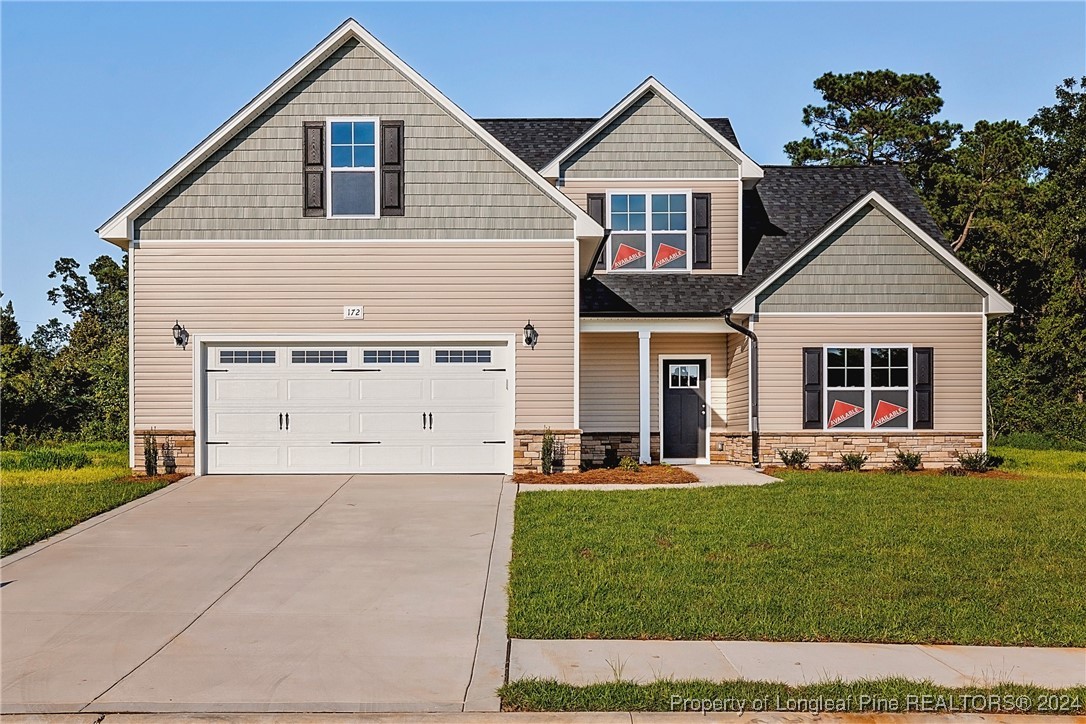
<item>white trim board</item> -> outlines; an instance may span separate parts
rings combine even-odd
[[[995,315],[1011,314],[1014,309],[1013,305],[959,260],[948,250],[920,228],[879,193],[872,191],[862,197],[798,250],[782,265],[732,307],[736,313],[750,314],[756,311],[756,299],[761,293],[816,248],[833,233],[865,207],[871,205],[876,207],[888,215],[923,246],[940,259],[984,296],[983,313]]]
[[[623,318],[583,317],[579,320],[581,332],[596,332],[617,333],[647,331],[659,333],[676,333],[739,334],[735,330],[727,326],[722,318]]]
[[[437,238],[382,238],[362,239],[306,238],[301,237],[293,239],[263,239],[257,238],[235,239],[161,239],[141,240],[130,242],[135,248],[176,245],[182,244],[188,247],[239,244],[299,244],[309,246],[318,246],[322,244],[393,244],[397,245],[434,243],[441,244],[471,244],[476,243],[495,244],[502,243],[525,244],[576,244],[579,240],[571,238],[510,238],[506,239],[496,238],[457,239]]]
[[[604,129],[622,113],[647,93],[654,93],[660,97],[689,122],[703,132],[706,136],[737,161],[740,167],[739,177],[754,183],[765,175],[763,170],[734,144],[717,131],[654,77],[650,76],[632,91],[540,171],[540,175],[546,179],[555,180],[561,176],[561,166],[570,156]]]
[[[603,229],[563,193],[546,181],[435,87],[351,18],[347,20],[292,66],[101,226],[97,230],[100,238],[123,247],[134,236],[133,221],[200,163],[205,160],[347,41],[354,39],[364,44],[403,75],[421,91],[571,216],[574,223],[574,234],[579,238],[602,239]]]

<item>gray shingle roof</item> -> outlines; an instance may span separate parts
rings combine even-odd
[[[600,119],[594,118],[522,118],[518,119],[476,119],[479,124],[534,169],[540,170],[593,126]],[[740,147],[728,118],[709,118],[705,121],[733,144]]]
[[[581,311],[585,316],[711,316],[734,304],[774,272],[833,219],[867,193],[875,190],[935,239],[950,248],[913,188],[898,168],[889,166],[867,167],[763,166],[765,176],[753,190],[744,192],[743,230],[744,264],[743,275],[635,274],[603,274],[581,284]],[[533,119],[480,119],[481,125],[533,168],[541,169],[596,122],[595,118],[537,118]],[[733,143],[739,145],[729,121],[725,117],[704,119]]]

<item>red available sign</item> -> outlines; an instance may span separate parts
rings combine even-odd
[[[620,243],[614,260],[612,265],[612,269],[616,269],[643,258],[646,256],[646,252],[635,248],[623,243]]]
[[[872,427],[878,427],[908,412],[907,408],[883,400],[879,400],[877,404],[872,423]]]
[[[857,415],[863,413],[863,407],[852,404],[839,400],[835,400],[830,415],[828,423],[829,428],[835,427]]]
[[[671,262],[681,258],[687,253],[683,250],[666,244],[661,243],[657,251],[653,264],[653,268],[659,268]]]

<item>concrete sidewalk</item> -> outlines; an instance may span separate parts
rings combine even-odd
[[[578,686],[621,679],[645,683],[662,679],[753,680],[781,682],[796,685],[836,680],[854,680],[899,677],[953,687],[976,686],[998,683],[1033,684],[1051,689],[1086,685],[1086,649],[845,643],[812,643],[727,641],[536,640],[513,639],[510,646],[509,681],[530,678],[553,679]]]

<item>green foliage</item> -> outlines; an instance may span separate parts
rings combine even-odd
[[[915,471],[920,469],[922,465],[922,453],[916,452],[909,452],[898,448],[894,462],[891,464],[891,470],[904,471]]]
[[[633,472],[641,472],[641,467],[637,460],[628,456],[623,456],[618,463],[618,467],[623,470]]]
[[[124,439],[128,431],[127,257],[120,265],[108,256],[101,256],[89,266],[90,279],[80,273],[77,261],[66,257],[58,260],[49,276],[60,283],[48,293],[50,300],[62,306],[76,321],[69,327],[55,318],[40,326],[25,341],[21,336],[10,301],[0,313],[0,387],[5,405],[0,427],[7,448],[13,443],[23,446],[51,440],[90,439]]]
[[[981,719],[986,712],[1000,717],[1012,713],[1045,713],[1043,707],[1051,702],[1067,702],[1065,715],[1086,713],[1086,687],[1081,686],[1064,689],[1047,689],[1038,686],[1006,683],[955,688],[901,678],[864,679],[855,681],[826,681],[799,685],[744,679],[724,681],[663,679],[642,683],[618,677],[616,681],[604,681],[578,686],[553,680],[521,679],[507,683],[498,690],[504,712],[666,712],[687,711],[685,719],[711,721],[745,721],[821,721],[821,715],[795,715],[800,704],[818,702],[843,703],[844,710],[863,713],[863,719],[888,719],[908,713],[873,716],[871,702],[895,702],[902,712],[908,712],[919,719],[932,719],[930,714],[917,713],[918,702],[956,702],[964,712]],[[745,717],[734,713],[741,705],[749,712],[759,705],[770,711],[780,710],[790,712],[785,716],[750,714]],[[712,715],[714,705],[722,709],[729,703],[728,714]],[[687,708],[676,708],[676,696]]]
[[[791,450],[777,450],[777,455],[785,466],[792,469],[806,469],[809,459],[809,453],[805,450],[799,448]]]
[[[922,187],[926,186],[931,166],[943,159],[960,129],[959,125],[933,119],[943,107],[939,82],[929,74],[899,74],[890,70],[877,70],[842,74],[826,73],[814,81],[814,86],[823,96],[825,105],[808,105],[803,110],[803,123],[812,129],[812,136],[785,144],[784,150],[794,164],[865,165],[901,164],[903,170],[913,183]]]
[[[550,475],[553,471],[555,440],[554,434],[549,427],[545,429],[541,445],[541,462],[543,474]]]
[[[996,446],[1039,451],[1055,450],[1086,451],[1086,443],[1080,443],[1072,441],[1063,441],[1042,433],[1024,432],[1020,433],[1009,433],[992,439],[992,445]]]
[[[860,471],[869,459],[869,455],[862,453],[842,453],[840,457],[843,468],[849,471],[856,472]]]
[[[43,470],[76,469],[92,465],[92,458],[83,451],[55,448],[34,448],[20,452],[0,451],[0,468],[6,471],[15,470]]]
[[[157,438],[154,429],[143,435],[143,454],[144,468],[146,475],[153,476],[157,474],[158,470],[158,459],[159,453],[157,445]]]
[[[968,452],[956,453],[956,458],[964,471],[984,473],[998,465],[998,460],[993,455],[986,451],[978,451],[974,452]]]
[[[1086,460],[1086,453],[1023,453],[1037,462],[1014,479],[970,476],[906,475],[778,471],[782,482],[764,486],[624,491],[538,491],[517,497],[509,587],[509,634],[518,638],[629,638],[874,642],[1062,646],[1086,646],[1086,618],[1081,613],[1086,594],[1086,506],[1082,505],[1086,473],[1068,471],[1069,464]],[[1044,616],[1038,616],[1038,591],[1044,591]]]

